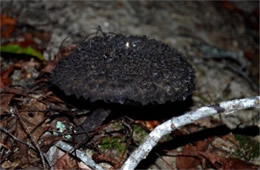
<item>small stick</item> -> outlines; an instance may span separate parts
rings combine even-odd
[[[77,153],[75,154],[77,158],[78,158],[85,164],[91,168],[98,170],[103,170],[103,168],[98,165],[85,153],[81,151],[76,149],[75,152]],[[56,146],[62,150],[68,152],[74,151],[74,148],[68,144],[62,141],[60,141],[54,145]]]
[[[259,108],[260,106],[260,96],[250,98],[238,99],[227,101],[222,102],[219,104],[211,106],[205,106],[198,109],[194,111],[188,112],[178,117],[174,117],[160,125],[155,128],[146,138],[143,142],[129,157],[125,162],[121,168],[123,170],[132,170],[136,168],[140,161],[146,158],[149,153],[164,135],[166,135],[179,128],[186,125],[203,118],[217,114],[221,113],[228,114],[242,109],[255,108]]]
[[[23,144],[36,151],[38,150],[34,147],[34,146],[29,143],[27,143],[24,141],[23,141],[12,134],[6,129],[4,128],[0,128],[0,130],[11,137],[15,140]]]
[[[45,159],[50,167],[51,167],[51,165],[48,158],[46,156],[41,150],[38,144],[31,135],[24,122],[19,114],[20,113],[14,113],[16,114],[21,125],[27,135],[37,150],[40,156],[42,162],[43,168],[44,169],[46,169],[45,163]]]

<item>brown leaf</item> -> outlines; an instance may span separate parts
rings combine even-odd
[[[19,150],[19,152],[21,163],[20,165],[25,165],[29,164],[29,156],[28,152],[29,148],[25,145],[19,142],[18,144]],[[16,128],[16,133],[15,137],[16,135],[18,139],[26,139],[27,136],[25,132],[24,131],[24,130],[19,123],[17,123]]]
[[[234,133],[230,133],[221,137],[224,141],[228,141],[235,145],[235,146],[239,147],[240,146],[239,143],[235,138],[233,134]]]
[[[116,169],[118,169],[120,165],[120,162],[118,161],[113,157],[111,157],[105,154],[93,154],[92,158],[96,163],[105,162],[109,163],[111,165]]]
[[[14,94],[0,94],[0,99],[1,97],[0,104],[0,109],[1,107],[0,112],[0,116],[6,114],[10,112],[10,103],[14,96]]]
[[[242,160],[231,158],[226,158],[218,156],[214,154],[203,152],[199,152],[199,154],[205,158],[211,163],[214,168],[219,169],[258,169],[259,167],[259,166],[246,162]]]
[[[14,30],[16,25],[16,19],[10,18],[9,18],[5,13],[1,15],[1,20],[0,24],[1,32],[1,36],[5,38],[9,38],[11,34]]]
[[[76,47],[76,45],[72,45],[70,46],[61,48],[59,52],[55,57],[54,60],[50,61],[41,71],[41,73],[51,73],[56,66],[56,63],[61,59],[65,57],[66,57],[71,54],[71,53]]]
[[[199,141],[195,144],[197,145],[185,145],[182,149],[181,155],[176,158],[176,167],[179,169],[196,169],[199,164],[201,163],[201,159],[198,156],[198,151],[206,151],[208,147],[209,143],[209,141],[207,140],[202,140],[204,141]]]
[[[72,159],[68,154],[65,154],[55,163],[54,168],[55,170],[66,169],[76,169],[78,168],[78,164],[76,160]]]
[[[9,77],[12,73],[14,70],[14,65],[10,66],[7,70],[0,73],[1,77],[0,78],[0,88],[3,88],[7,86],[10,86],[12,82],[10,78]]]
[[[23,96],[27,95],[26,91],[23,90],[19,88],[7,87],[5,88],[0,88],[0,93],[6,94],[10,94],[8,93],[13,94]]]
[[[16,44],[23,48],[30,47],[38,51],[42,52],[44,49],[44,45],[41,43],[48,42],[50,40],[51,36],[49,32],[37,31],[33,32],[27,32],[22,35],[21,39],[13,41],[12,42],[11,40],[12,44]]]
[[[51,73],[54,69],[56,66],[57,61],[55,60],[50,61],[45,67],[44,65],[44,68],[40,70],[42,71],[39,71],[43,74],[44,73]]]
[[[146,120],[136,120],[135,123],[140,124],[144,127],[151,131],[158,125],[160,124],[159,121],[153,120],[148,120],[150,121]]]
[[[206,151],[208,147],[209,143],[211,140],[211,139],[207,140],[198,141],[195,146],[197,151]]]
[[[43,136],[41,139],[41,143],[40,141],[41,145],[41,149],[43,152],[47,152],[51,146],[52,147],[57,141],[61,140],[62,137],[60,136],[49,135],[47,136]]]
[[[228,10],[232,12],[241,12],[241,10],[234,5],[235,4],[227,0],[225,0],[221,2],[223,8]]]
[[[196,156],[197,154],[196,149],[197,148],[191,145],[185,145],[182,149],[181,156],[178,156],[176,159],[176,167],[179,169],[196,169],[199,164],[201,163],[200,159]]]
[[[16,119],[16,117],[9,117],[6,119],[4,119],[0,121],[0,127],[3,128],[7,129],[9,133],[13,133],[15,131],[17,122]],[[4,133],[0,133],[0,141],[6,145],[11,146],[12,146],[12,141],[7,139],[9,137],[8,135]]]
[[[11,85],[12,81],[11,82],[10,76],[16,68],[20,69],[22,68],[20,63],[18,62],[16,63],[15,63],[10,66],[9,67],[7,70],[3,71],[0,72],[0,89]]]
[[[60,103],[64,104],[64,101],[53,93],[54,92],[49,91],[51,92],[46,92],[46,96],[48,96],[48,99],[47,100],[52,103]]]
[[[16,44],[24,48],[29,47],[30,47],[38,51],[41,51],[41,47],[40,49],[39,45],[40,44],[35,41],[35,37],[33,33],[26,32],[28,33],[24,33],[23,36],[23,40],[21,41],[14,41],[13,44]]]
[[[16,160],[13,161],[7,160],[2,163],[1,166],[2,169],[19,169],[16,167],[19,167],[21,160],[16,159]]]
[[[45,112],[44,112],[46,109],[46,105],[39,101],[35,99],[30,99],[28,103],[26,103],[19,111],[19,115],[20,113],[21,117],[26,125],[27,128],[31,133],[36,141],[40,138],[40,136],[50,128],[48,125],[49,124],[42,123],[45,121],[46,117]]]
[[[29,143],[32,141],[28,139],[28,134],[34,141],[38,142],[38,141],[42,134],[48,130],[49,129],[48,124],[42,122],[46,119],[44,112],[40,112],[39,110],[43,110],[46,109],[46,105],[40,102],[36,99],[30,99],[26,98],[27,93],[23,93],[24,98],[23,99],[23,104],[16,113],[20,119],[16,119],[15,123],[11,127],[9,121],[7,125],[9,126],[5,129],[7,129],[12,133],[19,139]],[[17,144],[19,149],[14,156],[16,156],[20,161],[19,167],[27,166],[33,162],[39,161],[37,160],[40,158],[32,155],[36,155],[36,153],[28,148],[28,146],[18,142]],[[14,92],[15,94],[19,94],[22,90],[12,88],[9,88],[5,91]],[[14,127],[15,128],[13,132],[10,129]],[[12,143],[13,146],[16,143]],[[11,140],[7,140],[7,142],[9,141]],[[26,129],[27,133],[25,131]]]

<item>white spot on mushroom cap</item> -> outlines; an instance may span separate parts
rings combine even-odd
[[[128,49],[130,47],[130,43],[128,41],[125,45],[126,48]]]

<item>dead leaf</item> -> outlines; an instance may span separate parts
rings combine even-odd
[[[259,167],[259,166],[246,162],[242,160],[231,158],[227,158],[218,156],[214,154],[203,152],[199,152],[199,154],[205,158],[211,163],[214,168],[219,169],[258,169]]]
[[[92,170],[92,169],[82,162],[79,162],[78,165],[80,169],[87,170]]]
[[[25,145],[19,142],[18,145],[19,149],[20,161],[21,159],[20,165],[25,165],[29,164],[30,160],[29,162],[29,156],[28,152],[29,148]],[[16,126],[15,136],[19,139],[21,139],[26,140],[27,136],[27,135],[24,131],[24,130],[18,122],[17,121],[15,128]]]
[[[199,167],[197,167],[201,162],[201,161],[197,156],[196,147],[195,147],[191,145],[185,145],[182,149],[181,156],[178,156],[176,159],[176,165],[177,169],[192,169],[192,168],[196,169]]]
[[[31,140],[28,139],[28,134],[24,131],[26,130],[34,141],[38,142],[39,139],[49,128],[48,124],[42,122],[46,119],[46,115],[40,111],[46,109],[46,105],[42,103],[38,100],[33,98],[33,99],[26,97],[28,94],[23,92],[22,97],[23,95],[23,101],[22,106],[16,107],[17,111],[15,113],[19,115],[20,119],[14,116],[3,120],[3,124],[4,128],[8,129],[9,133],[13,134],[17,138],[26,142],[31,143]],[[23,144],[19,142],[12,142],[15,140],[10,140],[10,138],[4,137],[3,143],[6,145],[10,144],[13,148],[18,147],[17,152],[12,157],[19,160],[19,167],[25,167],[34,162],[40,161],[38,156],[36,152],[28,148],[28,146]],[[15,94],[18,96],[23,90],[11,88],[5,88],[3,94],[10,94],[14,95]],[[12,117],[13,121],[10,120]]]
[[[206,151],[210,142],[213,140],[211,138],[207,140],[198,141],[195,146],[198,152],[199,151]]]
[[[235,4],[230,1],[226,0],[225,0],[221,2],[222,7],[227,10],[233,12],[242,12],[240,9],[235,6]]]
[[[105,154],[99,154],[95,153],[94,155],[93,153],[92,159],[97,163],[106,162],[113,166],[113,168],[118,169],[120,165],[120,162],[118,161],[113,157],[109,156]]]
[[[54,168],[55,170],[66,169],[76,169],[80,168],[78,166],[78,164],[76,160],[71,158],[68,154],[65,154],[55,163]]]
[[[239,143],[235,138],[233,134],[234,133],[230,133],[221,137],[224,141],[230,141],[230,142],[238,147],[240,146]]]
[[[0,78],[0,88],[3,88],[7,86],[10,86],[12,82],[9,76],[11,75],[14,70],[14,66],[12,66],[14,65],[10,66],[7,70],[0,73],[1,77]]]
[[[73,44],[65,47],[61,47],[59,53],[59,54],[55,57],[60,59],[68,56],[73,52],[71,51],[74,51],[76,49],[77,45],[75,44]]]
[[[61,136],[47,135],[48,136],[44,136],[40,139],[41,143],[40,141],[41,145],[41,149],[43,152],[47,152],[51,146],[52,147],[57,141],[61,140],[62,137]]]
[[[42,71],[40,71],[42,74],[47,73],[51,73],[54,69],[56,66],[57,61],[55,60],[50,61],[45,67],[44,65],[44,68],[40,70]]]
[[[13,133],[14,132],[16,127],[15,127],[17,123],[16,118],[17,117],[9,117],[5,119],[2,119],[0,122],[0,127],[3,128],[7,129],[9,133]],[[11,141],[6,138],[10,137],[8,135],[4,133],[0,133],[0,141],[6,145],[11,146],[12,146],[12,145]]]
[[[44,58],[41,53],[42,51],[42,50],[39,43],[36,42],[35,39],[34,33],[24,33],[23,38],[23,40],[21,41],[15,41],[11,43],[14,44],[19,45],[19,47],[26,49],[30,47],[31,48],[30,52],[27,52],[28,54],[36,57],[41,60],[44,60]]]
[[[20,113],[21,117],[26,125],[27,129],[31,132],[31,134],[37,142],[40,137],[40,136],[50,128],[47,123],[43,123],[46,119],[46,115],[44,111],[46,110],[47,106],[41,102],[35,99],[31,99],[19,110],[19,115]]]
[[[48,95],[48,101],[51,103],[59,103],[64,104],[64,101],[62,99],[55,95],[54,94],[54,93],[50,91],[45,93],[46,95],[47,97]]]
[[[9,67],[8,69],[2,72],[1,70],[0,75],[0,89],[11,85],[12,83],[11,79],[10,78],[10,77],[14,70],[18,68],[18,69],[22,69],[22,65],[18,62],[15,63],[10,66]]]
[[[11,161],[7,160],[8,161],[4,161],[1,165],[1,168],[6,169],[16,169],[20,164],[20,160]]]
[[[0,96],[1,100],[0,101],[0,109],[1,107],[0,112],[0,116],[2,116],[2,115],[10,113],[10,103],[14,96],[14,94],[2,94],[1,92]]]
[[[149,130],[152,131],[156,126],[160,124],[159,121],[153,120],[146,121],[144,120],[136,120],[135,123],[140,124],[144,127],[145,127]]]
[[[14,30],[16,25],[16,19],[12,18],[10,18],[6,15],[8,14],[3,13],[1,16],[0,29],[1,27],[1,36],[5,38],[9,38],[11,34]]]
[[[208,147],[209,143],[209,141],[207,140],[202,140],[204,141],[199,141],[195,144],[197,145],[185,145],[182,149],[181,156],[178,156],[176,159],[176,167],[179,169],[197,169],[199,164],[201,164],[201,160],[198,155],[198,151],[206,151]]]
[[[5,88],[0,88],[0,93],[7,94],[13,94],[22,96],[26,96],[27,94],[28,93],[20,88],[7,87]]]
[[[55,56],[54,60],[50,61],[41,71],[41,73],[51,73],[54,69],[56,67],[56,63],[61,59],[65,57],[66,57],[71,54],[71,53],[76,47],[76,46],[74,43],[73,45],[66,47],[61,48],[57,55]]]

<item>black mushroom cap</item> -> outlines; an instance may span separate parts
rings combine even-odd
[[[127,36],[120,34],[105,33],[104,35],[92,37],[85,41],[80,43],[75,51],[69,56],[59,61],[51,76],[50,80],[54,85],[63,90],[66,95],[74,95],[78,97],[83,97],[92,102],[99,101],[99,100],[111,103],[140,103],[144,105],[151,103],[155,103],[162,104],[169,101],[183,100],[193,92],[194,88],[194,71],[190,64],[183,58],[179,52],[167,45],[159,41],[148,38],[144,36]]]

